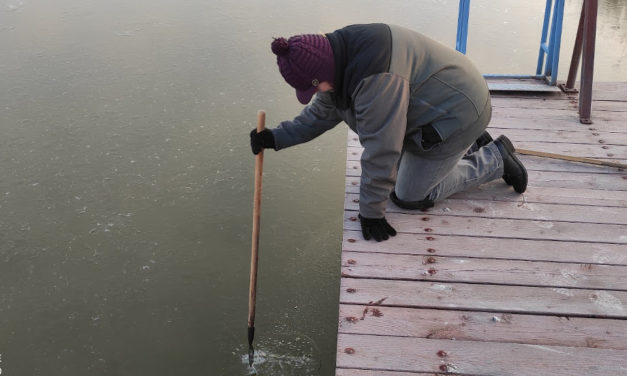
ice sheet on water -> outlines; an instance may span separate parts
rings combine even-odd
[[[242,367],[243,375],[318,375],[321,364],[319,359],[320,355],[318,347],[309,337],[300,335],[289,338],[283,339],[273,338],[254,342],[255,347],[253,367],[249,367],[248,346],[244,345],[239,346],[234,353],[240,357]]]
[[[19,9],[24,6],[24,5],[23,1],[9,1],[6,5],[8,11],[15,11]]]
[[[249,368],[249,375],[256,375],[259,371],[263,374],[297,374],[308,375],[313,374],[318,367],[318,363],[308,354],[297,355],[281,354],[266,351],[262,349],[255,349],[255,353],[253,366]],[[248,353],[241,355],[242,364],[248,367],[249,362],[248,357]]]

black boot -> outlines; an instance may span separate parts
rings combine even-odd
[[[475,142],[478,147],[480,148],[488,144],[493,141],[493,139],[490,134],[486,131],[484,131],[477,139]],[[511,179],[509,179],[509,176],[503,176],[504,181],[509,185],[512,185]]]
[[[519,193],[525,192],[528,181],[528,177],[526,169],[519,159],[514,154],[515,150],[510,140],[506,136],[502,135],[493,141],[498,148],[503,160],[504,170],[503,178],[508,184],[513,185],[514,190]]]
[[[476,140],[475,142],[478,147],[480,148],[488,144],[493,141],[493,139],[490,134],[486,131],[484,131]]]

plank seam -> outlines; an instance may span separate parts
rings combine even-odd
[[[463,215],[452,212],[439,213],[437,210],[420,211],[420,215],[418,210],[405,210],[401,208],[392,208],[395,210],[388,210],[387,213],[393,213],[409,215],[418,215],[427,216],[431,215],[439,217],[443,216],[448,217],[475,218],[500,219],[523,220],[532,220],[535,222],[553,222],[566,223],[587,224],[610,225],[627,225],[625,222],[601,222],[579,221],[572,221],[557,219],[543,219],[545,218],[532,219],[516,217],[502,216],[488,216],[477,213],[470,215]],[[479,199],[449,199],[458,202],[479,201],[492,202],[495,200]],[[557,204],[545,204],[550,205],[562,206],[566,208],[591,206],[602,207],[597,205],[579,205]],[[345,207],[345,211],[351,211],[355,212],[358,210]],[[355,196],[358,194],[346,192],[346,196]],[[622,208],[624,207],[619,206],[618,206],[612,208]],[[440,205],[445,205],[444,203],[440,202]],[[514,200],[512,203],[516,203]],[[529,203],[527,200],[525,203]]]
[[[525,203],[541,204],[558,205],[571,206],[590,207],[590,206],[602,208],[625,208],[625,205],[610,205],[606,204],[602,205],[588,204],[565,204],[557,202],[553,202],[535,201],[525,200]],[[454,198],[455,200],[464,201],[479,201],[496,202],[500,202],[517,203],[518,201],[502,199],[473,198]],[[350,192],[345,192],[345,195],[358,195],[358,193]],[[353,209],[344,208],[347,210],[356,211]],[[439,205],[443,202],[438,202]],[[424,213],[430,213],[428,212],[421,212]]]
[[[562,317],[568,320],[572,317],[579,318],[604,319],[627,321],[627,317],[623,316],[612,316],[588,314],[576,313],[569,313],[568,315],[551,313],[542,311],[527,311],[509,310],[485,309],[466,307],[447,307],[424,305],[392,305],[383,303],[377,306],[394,308],[415,309],[426,309],[446,311],[466,311],[473,312],[496,313],[509,313],[518,315],[541,316],[545,316]],[[368,306],[368,303],[359,303],[342,301],[342,296],[340,296],[340,304],[346,305],[363,306]]]
[[[342,252],[358,253],[365,254],[376,254],[395,255],[414,256],[419,257],[430,256],[448,258],[464,258],[486,260],[509,261],[543,262],[548,262],[558,264],[573,264],[582,265],[589,264],[605,266],[627,266],[627,264],[611,264],[596,262],[590,262],[562,261],[546,259],[531,259],[509,258],[485,257],[469,256],[461,254],[459,255],[435,255],[431,253],[414,253],[396,252],[374,251],[362,251],[342,248]]]
[[[460,341],[468,342],[481,343],[519,344],[522,345],[543,346],[558,347],[564,347],[578,349],[591,349],[614,350],[622,351],[625,349],[610,347],[601,347],[603,348],[588,346],[571,346],[564,344],[554,345],[540,344],[533,342],[523,342],[499,340],[492,340],[488,339],[484,340],[460,339]],[[455,340],[457,339],[439,338],[431,338],[427,336],[400,335],[396,335],[373,333],[346,332],[342,330],[338,330],[338,334],[361,336],[383,337],[390,338],[410,338],[430,340]]]
[[[478,344],[485,343],[490,343],[509,344],[520,345],[543,346],[563,348],[581,349],[583,350],[588,349],[611,350],[624,351],[626,349],[610,347],[602,347],[602,348],[590,346],[575,346],[563,344],[556,345],[554,344],[540,344],[533,342],[512,341],[500,340],[492,340],[488,339],[484,340],[464,339],[460,339],[458,341],[478,343]],[[450,340],[454,341],[458,339],[438,338],[431,338],[427,336],[397,335],[393,335],[373,333],[346,332],[338,329],[338,334],[360,336],[382,337],[389,338],[410,338],[439,341],[446,340]]]
[[[553,170],[534,168],[526,168],[527,171],[547,172],[552,173],[560,173],[577,174],[600,175],[622,175],[623,169],[615,167],[605,167],[608,169],[615,169],[618,171],[601,171],[597,172],[579,171],[557,170]],[[608,159],[612,159],[612,161],[624,161],[624,158],[607,158],[604,159],[594,158],[603,161],[612,162]],[[359,177],[359,174],[348,174],[347,172],[346,177]],[[571,162],[574,163],[590,166],[591,165],[579,162]],[[347,160],[350,162],[360,162],[357,160]],[[357,172],[357,170],[354,171]]]
[[[392,372],[401,376],[406,375],[451,375],[451,373],[447,372],[430,371],[426,372],[418,371],[410,371],[394,369],[382,368],[370,368],[348,367],[336,367],[337,370],[343,369],[344,370],[354,370],[373,371],[388,372]],[[460,376],[487,376],[484,374],[477,374],[459,373],[455,372],[454,374]]]
[[[367,276],[359,276],[343,275],[340,277],[345,279],[366,280],[398,281],[413,282],[420,282],[443,283],[458,283],[471,285],[494,286],[526,287],[543,288],[559,288],[565,290],[583,290],[606,291],[625,292],[627,289],[617,289],[590,287],[579,287],[559,285],[538,285],[528,284],[506,283],[484,282],[479,282],[450,279],[452,280],[440,279],[400,278],[373,277]]]
[[[504,220],[538,222],[565,223],[587,225],[601,225],[622,226],[626,227],[626,233],[627,231],[627,225],[624,223],[605,223],[583,222],[556,220],[534,219],[525,219],[505,217],[496,217],[470,216],[465,216],[446,214],[428,214],[432,212],[423,212],[423,216],[431,215],[439,217],[473,218],[493,219]],[[503,236],[485,236],[465,235],[463,236],[477,237],[503,239],[501,238],[513,239],[536,240],[567,241],[573,241],[583,243],[621,244],[621,245],[626,243],[601,242],[586,240],[560,240],[548,238],[526,238]],[[420,215],[420,214],[401,212],[387,212],[389,213],[407,215],[407,216]],[[425,233],[400,231],[397,230],[398,233],[413,234],[423,234]],[[344,212],[358,213],[358,210],[344,208]],[[453,234],[444,234],[436,232],[429,232],[428,235],[455,235]],[[343,227],[344,230],[354,230],[344,226]]]
[[[482,236],[468,235],[450,234],[434,232],[429,232],[428,235],[431,236],[435,235],[442,236],[465,236],[474,238],[497,239],[529,240],[549,241],[570,242],[593,244],[623,245],[626,243],[613,243],[603,242],[584,240],[564,240],[549,238],[525,238],[519,237],[497,236]],[[397,234],[418,235],[423,235],[426,233],[417,232],[413,232],[401,231],[397,230]],[[354,230],[354,229],[343,227],[343,230]]]
[[[572,224],[591,225],[600,225],[627,226],[625,223],[613,222],[592,222],[570,221],[559,219],[538,219],[514,217],[505,217],[474,215],[444,214],[432,214],[432,212],[424,212],[423,216],[426,216],[430,215],[438,217],[474,218],[506,220],[530,221],[537,222],[566,223]],[[387,211],[386,213],[408,215],[420,215],[412,212],[400,210]],[[345,208],[346,211],[355,211],[357,210]]]
[[[538,107],[531,105],[524,105],[517,107],[513,105],[508,105],[496,104],[492,104],[493,109],[514,109],[537,110],[552,110],[568,112],[572,111],[576,112],[578,110],[576,106],[571,109],[565,108],[543,107]],[[627,111],[623,111],[615,109],[599,108],[594,110],[595,112],[602,113],[606,116],[606,113],[616,113],[621,114]],[[605,102],[611,102],[610,100]],[[625,103],[624,101],[619,103]]]

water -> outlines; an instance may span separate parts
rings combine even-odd
[[[313,375],[332,375],[334,370],[343,196],[346,127],[340,126],[312,142],[277,153],[266,152],[257,309],[255,370],[248,369],[246,327],[254,159],[249,150],[248,133],[255,125],[257,109],[266,109],[268,127],[296,114],[301,108],[289,87],[281,80],[269,47],[270,37],[331,31],[350,23],[384,21],[419,29],[450,45],[454,44],[457,2],[452,0],[324,3],[238,1],[110,0],[3,0],[0,4],[0,340],[0,367],[3,375]],[[506,1],[472,2],[468,53],[484,73],[534,73],[544,1]],[[595,79],[626,80],[626,1],[601,1]],[[566,74],[581,2],[567,2],[560,76]]]

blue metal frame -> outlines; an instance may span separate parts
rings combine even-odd
[[[458,19],[457,35],[456,42],[456,50],[464,54],[466,53],[466,46],[468,31],[468,23],[470,4],[470,0],[460,0]]]
[[[554,86],[556,84],[558,69],[564,7],[564,0],[547,0],[546,5],[537,68],[535,76],[529,75],[485,75],[483,76],[495,78],[501,77],[516,78],[537,78],[544,77],[550,85]],[[470,0],[460,0],[459,8],[456,43],[456,50],[464,54],[466,53],[466,45],[468,33],[468,20],[469,16]],[[544,72],[542,70],[545,52],[547,56]],[[550,38],[547,45],[547,33]],[[549,24],[551,26],[549,35]]]
[[[562,25],[564,9],[564,0],[556,0],[553,4],[553,0],[547,0],[539,53],[538,62],[536,72],[537,76],[541,74],[546,77],[550,85],[555,85],[557,80],[558,70],[559,56],[561,41]],[[551,19],[550,25],[551,25],[548,45],[547,42],[547,35],[549,23],[549,19]],[[542,73],[542,67],[546,53],[546,63],[544,69]],[[550,8],[553,8],[552,13]]]

